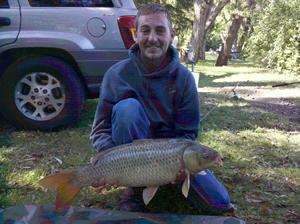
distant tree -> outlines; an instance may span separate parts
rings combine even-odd
[[[239,39],[237,48],[237,52],[242,52],[243,49],[246,43],[246,41],[250,36],[250,35],[253,31],[253,27],[251,25],[251,19],[249,16],[247,19],[246,17],[246,22],[241,24],[242,28],[243,28],[243,32],[240,38]]]
[[[262,65],[272,69],[276,69],[280,72],[285,72],[291,74],[300,74],[300,7],[299,0],[271,0],[269,1],[259,1],[261,12],[255,16],[257,16],[254,22],[254,30],[247,44],[246,49],[250,57],[257,62],[261,63]]]
[[[223,44],[221,52],[219,52],[219,55],[215,64],[215,66],[220,66],[227,65],[228,59],[229,59],[233,43],[237,35],[237,33],[239,29],[242,22],[243,18],[240,14],[236,14],[233,19],[232,24],[229,29],[224,43]]]
[[[215,66],[220,66],[227,65],[229,59],[233,44],[235,39],[237,39],[237,35],[243,20],[245,14],[247,15],[249,11],[249,9],[253,8],[256,4],[256,0],[245,0],[247,1],[241,0],[236,0],[233,6],[234,10],[236,13],[232,14],[232,23],[227,33],[227,35],[223,44],[222,49],[219,55],[215,64]]]
[[[219,47],[219,43],[223,42],[222,41],[221,37],[220,37],[219,33],[215,32],[214,33],[212,28],[211,30],[209,30],[206,34],[205,47],[205,51],[209,51],[210,48],[214,50],[215,51]]]
[[[173,23],[173,27],[178,37],[181,44],[185,42],[186,38],[188,38],[187,35],[191,29],[193,24],[192,15],[192,10],[193,6],[192,1],[185,1],[179,0],[175,1],[169,1],[165,6],[170,12],[172,19]]]
[[[224,7],[231,1],[229,0],[222,0],[216,5],[214,5],[214,0],[206,1],[208,0],[194,0],[194,19],[192,35],[190,44],[194,47],[194,61],[197,61],[196,62],[200,59],[205,59],[205,36],[208,30],[213,27],[213,24],[216,18]]]
[[[133,0],[135,4],[138,9],[142,6],[146,4],[150,4],[155,3],[164,5],[166,4],[166,0]]]

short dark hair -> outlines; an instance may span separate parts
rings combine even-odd
[[[168,10],[163,6],[159,4],[147,4],[143,6],[142,6],[139,10],[137,14],[135,23],[136,29],[137,31],[138,27],[138,21],[139,17],[143,15],[156,14],[162,14],[166,16],[169,24],[170,31],[172,31],[172,19],[170,14]]]

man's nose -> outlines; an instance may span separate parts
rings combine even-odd
[[[152,42],[156,42],[157,40],[157,35],[155,31],[153,30],[152,30],[149,35],[149,41]]]

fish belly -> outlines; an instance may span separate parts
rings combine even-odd
[[[108,153],[101,157],[99,159],[95,165],[88,168],[83,175],[90,180],[97,180],[101,177],[104,177],[106,181],[112,185],[117,184],[121,186],[135,187],[159,185],[167,184],[176,179],[177,172],[181,169],[183,161],[182,157],[183,153],[187,146],[187,143],[182,139],[155,139],[153,140],[142,140],[116,147]]]

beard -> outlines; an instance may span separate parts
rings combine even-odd
[[[164,51],[161,47],[155,46],[153,46],[157,48],[152,48],[152,46],[147,46],[149,47],[145,47],[143,52],[142,54],[142,58],[145,58],[143,59],[148,60],[153,62],[158,61],[163,61],[166,55],[166,51]]]

